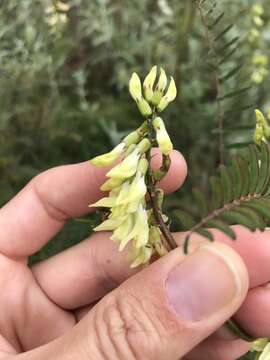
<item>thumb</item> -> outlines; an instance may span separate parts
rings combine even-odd
[[[128,280],[122,285],[103,299],[89,314],[78,327],[79,336],[86,345],[81,347],[90,355],[85,359],[147,359],[160,360],[165,359],[176,360],[188,353],[192,348],[212,333],[234,314],[244,299],[248,288],[248,277],[246,269],[241,259],[230,247],[218,243],[203,245],[194,253],[183,259],[182,249],[177,249]]]
[[[218,328],[234,314],[244,299],[248,288],[248,277],[246,269],[240,257],[229,247],[223,244],[214,243],[202,246],[189,256],[185,257],[180,248],[173,251],[128,280],[115,290],[102,299],[76,327],[72,329],[70,333],[65,335],[54,344],[55,348],[49,347],[54,354],[54,359],[59,359],[106,360],[161,360],[165,359],[177,360],[185,355],[194,347]]]

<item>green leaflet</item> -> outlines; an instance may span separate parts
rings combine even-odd
[[[217,99],[222,100],[229,99],[244,93],[250,90],[251,89],[250,85],[249,87],[247,87],[240,89],[234,91],[226,94],[219,98]],[[253,125],[252,129],[254,127]]]
[[[255,199],[248,202],[246,202],[244,206],[252,209],[257,212],[263,217],[270,222],[270,201],[268,205],[267,203],[263,201],[258,199]]]
[[[221,220],[215,219],[217,220],[211,220],[206,223],[205,226],[211,228],[215,228],[221,231],[230,237],[230,238],[235,239],[236,237],[235,233],[230,226],[223,221]]]
[[[196,230],[196,234],[197,232],[198,234],[203,236],[207,238],[211,241],[215,241],[214,240],[213,234],[208,230],[203,228]]]
[[[225,14],[225,12],[222,12],[221,14],[214,19],[212,24],[210,25],[210,29],[213,29],[221,20],[224,16]]]
[[[236,224],[240,224],[246,227],[252,231],[255,231],[256,229],[256,224],[254,224],[253,220],[243,214],[238,211],[234,210],[230,210],[223,213],[221,217],[223,220],[232,225]]]
[[[221,165],[219,169],[221,177],[221,183],[223,188],[224,204],[229,203],[233,200],[234,196],[233,185],[232,177],[228,169],[223,165]]]
[[[195,189],[192,190],[193,195],[197,204],[198,204],[199,209],[202,215],[202,216],[206,216],[208,213],[208,209],[206,196],[199,190],[195,188]]]
[[[192,216],[188,212],[181,210],[178,209],[173,212],[174,215],[180,222],[184,231],[187,230],[188,230],[193,227],[196,223]]]
[[[269,182],[269,171],[270,159],[269,146],[263,142],[261,146],[262,148],[261,156],[260,160],[259,179],[255,192],[257,194],[263,193],[265,189]]]
[[[255,193],[259,177],[259,162],[257,149],[255,145],[251,145],[250,147],[249,145],[250,163],[249,165],[250,175],[249,192],[250,194],[254,194]]]
[[[220,179],[217,177],[211,177],[210,180],[211,188],[212,192],[211,201],[211,209],[214,210],[219,208],[222,207],[223,203],[223,191]]]
[[[241,197],[242,191],[242,174],[240,164],[240,158],[239,156],[232,158],[232,165],[231,170],[233,179],[234,193],[235,199],[239,199]]]
[[[239,64],[241,65],[238,65],[233,68],[229,71],[223,76],[222,76],[220,80],[221,80],[221,82],[227,81],[228,80],[234,76],[242,69],[243,65],[244,64]]]
[[[233,25],[234,24],[231,24],[229,25],[222,30],[215,38],[214,41],[218,41],[219,40],[223,37],[232,29]]]

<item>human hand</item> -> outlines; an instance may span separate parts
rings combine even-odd
[[[226,244],[211,244],[197,237],[192,242],[193,253],[186,258],[181,247],[139,272],[130,269],[125,259],[126,255],[118,252],[113,242],[108,240],[108,234],[96,234],[76,246],[34,266],[30,270],[27,265],[27,257],[37,251],[61,229],[67,219],[80,216],[89,211],[87,205],[97,200],[101,195],[99,189],[107,169],[94,169],[87,162],[77,165],[65,166],[52,169],[36,177],[12,200],[0,210],[0,260],[1,276],[0,359],[49,359],[165,359],[176,360],[184,356],[188,359],[234,359],[248,350],[249,345],[241,340],[232,339],[224,329],[219,329],[237,310],[245,298],[248,286],[248,274],[250,279],[250,289],[244,304],[237,313],[237,321],[255,335],[270,333],[270,319],[265,319],[270,307],[269,290],[263,286],[270,278],[270,271],[266,265],[270,255],[270,245],[267,241],[268,234],[250,234],[247,230],[237,229],[239,237],[235,243],[228,242],[224,235],[218,234],[221,241],[230,243],[239,252],[244,261]],[[172,155],[172,167],[161,185],[167,193],[174,191],[183,183],[186,175],[186,165],[182,156],[175,151]],[[176,239],[181,243],[184,234],[175,234]],[[154,167],[160,159],[154,157]]]

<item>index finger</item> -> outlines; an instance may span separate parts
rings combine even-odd
[[[51,169],[39,175],[35,178],[14,198],[1,209],[0,214],[0,252],[8,256],[18,257],[25,256],[29,256],[37,251],[57,233],[68,219],[81,216],[91,211],[88,207],[88,203],[93,203],[105,194],[98,189],[105,180],[105,175],[109,168],[95,168],[87,162],[78,164],[62,166]],[[173,151],[171,155],[172,165],[166,177],[160,184],[166,192],[171,192],[176,190],[183,182],[186,176],[187,170],[186,163],[182,155],[178,151]],[[160,166],[161,158],[159,152],[153,159],[152,167],[157,168]]]

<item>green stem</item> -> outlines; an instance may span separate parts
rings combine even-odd
[[[238,337],[243,340],[248,342],[252,342],[256,339],[255,338],[246,333],[243,329],[241,329],[237,323],[233,320],[231,319],[226,322],[226,324],[227,328],[232,332]]]

